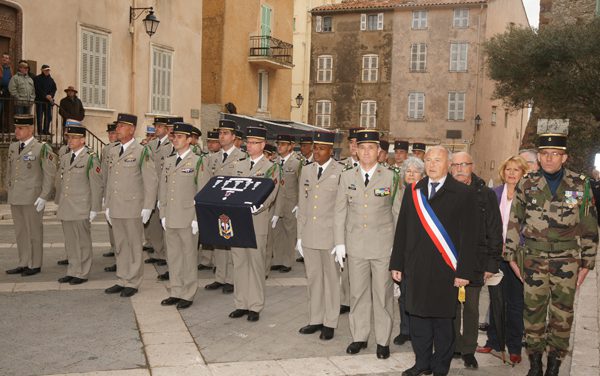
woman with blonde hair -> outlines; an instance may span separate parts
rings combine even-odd
[[[506,345],[508,349],[511,363],[521,363],[522,338],[524,330],[523,317],[524,301],[522,281],[517,276],[507,261],[502,261],[500,268],[504,274],[504,278],[499,285],[492,288],[500,288],[506,304],[505,329]],[[511,156],[502,163],[499,169],[499,176],[503,184],[493,188],[498,200],[503,226],[503,239],[506,240],[506,234],[512,201],[515,194],[516,186],[521,178],[527,173],[529,167],[526,160],[519,156]],[[484,347],[479,347],[476,352],[483,353],[489,353],[493,350],[498,351],[505,351],[499,347],[493,313],[494,307],[490,307],[490,322],[487,332],[488,339]]]

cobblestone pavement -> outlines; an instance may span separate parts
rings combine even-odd
[[[403,370],[413,365],[414,357],[410,343],[401,346],[391,345],[392,356],[386,360],[379,360],[374,356],[376,345],[371,337],[367,350],[349,357],[344,350],[351,341],[347,315],[342,316],[333,341],[320,341],[317,335],[300,335],[297,330],[307,323],[306,286],[303,264],[296,263],[291,273],[272,272],[267,282],[265,310],[256,324],[243,319],[230,319],[227,314],[234,308],[232,296],[202,289],[204,285],[211,282],[212,271],[198,272],[200,287],[191,308],[179,312],[174,307],[160,307],[160,301],[168,296],[167,283],[156,281],[156,275],[165,269],[145,265],[143,283],[138,294],[131,298],[105,295],[101,290],[114,284],[114,274],[102,270],[114,261],[101,255],[109,249],[106,226],[101,215],[93,224],[94,257],[90,282],[77,286],[58,284],[56,280],[64,274],[65,267],[56,265],[56,261],[65,257],[61,226],[52,213],[53,206],[49,205],[45,219],[45,252],[42,273],[30,277],[10,276],[0,272],[0,375],[84,375],[88,376],[227,375],[400,375]],[[598,297],[599,279],[594,271],[579,292],[572,340],[573,352],[561,370],[561,375],[599,375]],[[465,370],[460,360],[453,361],[450,375],[525,375],[528,368],[527,360],[512,368],[490,354],[478,354],[479,371]],[[12,220],[7,206],[0,204],[0,268],[5,269],[16,266],[16,250]],[[484,288],[481,299],[481,315],[485,315],[488,298]],[[398,333],[398,313],[396,308],[394,336]],[[486,338],[482,335],[478,343],[483,344]]]

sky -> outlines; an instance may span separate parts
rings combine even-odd
[[[538,27],[539,19],[539,5],[540,1],[538,0],[522,0],[525,7],[528,18],[531,26],[536,28]]]

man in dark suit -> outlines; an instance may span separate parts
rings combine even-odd
[[[449,174],[449,152],[441,146],[435,146],[428,149],[425,158],[426,177],[407,189],[401,207],[390,264],[393,279],[397,281],[404,280],[406,287],[406,309],[410,316],[410,333],[417,364],[403,372],[402,376],[413,376],[429,374],[447,375],[454,351],[454,340],[453,319],[456,313],[459,289],[467,285],[476,278],[477,256],[477,233],[470,230],[476,227],[477,210],[475,193],[465,185],[458,182]]]

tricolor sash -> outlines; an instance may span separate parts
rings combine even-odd
[[[458,253],[449,235],[431,207],[424,193],[419,189],[415,189],[417,183],[413,183],[411,189],[414,204],[421,223],[445,262],[453,271],[456,271]]]

